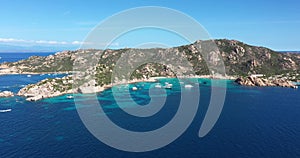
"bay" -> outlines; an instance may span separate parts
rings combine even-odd
[[[0,98],[0,109],[11,109],[11,111],[0,113],[0,157],[125,157],[196,157],[289,157],[300,157],[300,107],[300,91],[296,89],[273,87],[240,87],[229,80],[223,80],[227,85],[227,92],[224,107],[219,120],[209,134],[202,138],[198,138],[198,132],[208,107],[211,90],[209,79],[199,79],[200,91],[199,109],[192,123],[182,136],[172,143],[160,149],[143,153],[124,152],[108,146],[94,137],[83,124],[77,112],[73,99],[68,99],[66,95],[34,102],[27,102],[23,97]],[[165,94],[152,96],[156,97],[167,97],[165,105],[158,114],[147,118],[140,119],[130,116],[120,109],[114,98],[114,95],[122,96],[125,92],[121,88],[130,88],[134,86],[141,89],[134,91],[129,90],[131,98],[143,107],[152,101],[149,95],[149,89],[154,88],[156,83],[143,82],[121,87],[117,92],[113,93],[111,88],[96,95],[105,113],[93,113],[101,117],[106,115],[119,126],[132,131],[147,131],[156,129],[165,125],[171,120],[178,109],[182,89],[176,79],[162,79],[158,81],[161,85],[166,82],[173,83],[174,88],[166,90]],[[48,77],[61,77],[53,75],[33,75],[29,77],[25,75],[8,75],[0,77],[0,90],[10,90],[16,92],[26,84],[34,83]],[[125,97],[123,100],[125,108],[134,108]],[[90,108],[87,104],[83,104],[81,108]],[[82,103],[88,97],[82,95]],[[193,86],[191,91],[199,86]]]

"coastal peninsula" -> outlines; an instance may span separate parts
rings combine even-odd
[[[114,84],[128,83],[142,81],[152,81],[152,77],[162,76],[167,77],[178,77],[178,75],[185,77],[201,77],[205,76],[211,78],[236,79],[237,84],[251,86],[276,86],[296,88],[298,87],[292,83],[300,81],[300,54],[292,53],[282,53],[276,52],[267,48],[248,45],[239,41],[222,39],[214,41],[219,50],[209,52],[207,57],[202,55],[203,47],[208,41],[197,41],[191,44],[172,48],[130,49],[130,48],[114,50],[110,49],[104,50],[99,50],[91,49],[87,50],[65,51],[54,54],[46,57],[34,56],[17,62],[0,64],[0,75],[11,74],[33,74],[56,73],[66,73],[71,74],[62,78],[46,79],[37,83],[32,85],[28,85],[20,90],[17,95],[24,96],[30,101],[39,100],[45,98],[53,97],[69,93],[85,93],[102,91]],[[112,72],[116,68],[116,64],[121,56],[128,51],[132,52],[125,58],[129,61],[125,61],[129,66],[134,63],[147,52],[155,52],[157,55],[150,60],[155,61],[161,59],[166,59],[177,62],[163,64],[155,63],[148,63],[141,65],[128,77],[124,75],[120,77],[113,76]],[[213,60],[210,62],[214,63],[216,53],[221,56],[225,66],[226,75],[220,75],[210,71],[207,65],[207,60]],[[90,64],[88,59],[100,59],[92,66],[85,66]],[[187,59],[191,65],[182,66],[183,59]],[[73,69],[73,64],[82,65],[78,71]],[[254,74],[263,74],[263,77],[250,77]],[[74,83],[74,75],[82,79]],[[178,54],[182,56],[174,58],[173,54]],[[177,69],[176,73],[172,70]],[[110,83],[113,79],[114,83]],[[91,91],[90,87],[94,87]],[[125,67],[128,69],[132,67]]]

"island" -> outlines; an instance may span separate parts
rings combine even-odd
[[[2,91],[4,92],[0,92],[0,98],[5,97],[13,97],[14,96],[13,92],[9,91]]]
[[[46,79],[34,84],[28,85],[20,90],[17,95],[27,97],[27,100],[32,101],[48,98],[70,93],[83,93],[100,92],[114,85],[119,84],[147,81],[151,82],[155,81],[153,77],[161,76],[166,77],[200,77],[226,79],[233,79],[237,83],[244,86],[276,86],[297,88],[296,82],[300,82],[300,54],[294,53],[282,53],[263,47],[252,46],[236,40],[219,39],[217,40],[197,41],[191,44],[187,45],[170,48],[160,48],[138,49],[134,48],[97,50],[98,49],[90,49],[58,52],[58,53],[44,57],[38,56],[33,56],[27,59],[16,62],[6,63],[0,64],[0,75],[11,74],[38,74],[55,73],[70,74],[64,77],[52,79]],[[157,61],[162,59],[166,59],[175,62],[158,63],[150,62],[141,65],[132,72],[129,77],[125,75],[113,76],[113,70],[117,68],[122,71],[122,70],[134,68],[134,63],[145,56],[145,53],[155,53],[155,56],[151,57],[151,61]],[[215,61],[217,55],[223,59],[226,75],[222,75],[209,69],[209,64],[219,63]],[[205,51],[204,46],[212,42],[216,44],[218,50],[210,50],[206,56],[202,54]],[[129,67],[118,66],[119,59],[125,54],[128,60],[124,61],[125,65],[129,65]],[[188,59],[189,65],[182,66],[184,59]],[[97,59],[95,63],[89,63],[89,59]],[[74,65],[82,65],[82,67],[78,67],[74,70]],[[74,80],[76,76],[81,79]]]

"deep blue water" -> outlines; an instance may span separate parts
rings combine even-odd
[[[249,87],[243,87],[236,85],[230,81],[222,81],[228,83],[225,104],[220,118],[210,133],[203,138],[198,138],[198,132],[210,100],[210,91],[209,80],[199,80],[201,97],[197,114],[191,125],[184,134],[174,142],[163,148],[151,152],[139,153],[125,152],[109,147],[95,138],[84,126],[80,119],[72,99],[68,99],[64,96],[33,102],[27,102],[24,98],[18,97],[0,99],[0,109],[12,109],[12,112],[0,113],[0,157],[115,157],[159,157],[163,158],[168,157],[256,157],[300,157],[300,91],[296,89],[269,87],[265,88]],[[179,85],[174,78],[166,80],[174,84],[175,89],[167,90],[167,102],[160,112],[152,117],[140,119],[126,115],[118,106],[114,100],[111,88],[97,95],[105,113],[94,113],[98,115],[108,115],[115,123],[124,128],[136,131],[146,131],[158,128],[168,123],[177,111],[180,100],[180,91],[175,87]],[[35,75],[28,77],[24,75],[10,75],[8,76],[0,76],[0,90],[10,90],[17,92],[24,84],[33,83],[46,77],[55,77],[57,76]],[[142,89],[130,92],[135,101],[142,105],[146,104],[151,100],[148,96],[148,90],[153,83],[139,83],[128,87],[135,86]],[[123,95],[122,89],[114,95]],[[88,104],[81,108],[89,108]],[[86,97],[82,96],[84,104]],[[189,91],[193,92],[194,87]],[[165,80],[160,80],[162,84]],[[124,102],[127,102],[125,97]]]
[[[66,76],[63,74],[50,74],[32,75],[25,75],[21,74],[23,75],[6,75],[0,76],[0,91],[5,91],[7,90],[16,93],[22,88],[29,84],[37,83],[37,82],[47,78],[53,78]]]
[[[47,56],[51,54],[54,54],[54,52],[43,52],[39,53],[0,53],[0,63],[9,62],[14,62],[24,59],[28,58],[28,57],[36,55],[37,56]]]

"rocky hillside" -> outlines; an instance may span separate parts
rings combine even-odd
[[[27,97],[27,100],[32,101],[61,95],[69,93],[88,93],[96,91],[101,91],[113,84],[126,83],[133,81],[149,81],[149,78],[159,76],[173,77],[178,76],[212,75],[214,77],[224,75],[221,68],[225,66],[226,75],[240,77],[235,81],[241,85],[256,86],[274,86],[291,87],[296,88],[291,81],[300,81],[300,54],[292,53],[279,53],[263,47],[259,47],[251,46],[235,40],[214,40],[215,44],[211,41],[197,41],[193,44],[171,48],[164,49],[160,48],[144,49],[94,50],[92,49],[88,50],[66,51],[45,57],[34,56],[27,59],[12,63],[4,63],[0,65],[0,74],[15,73],[48,73],[71,72],[74,74],[62,78],[50,79],[46,79],[35,84],[28,85],[20,90],[18,95]],[[252,74],[264,74],[264,78],[258,78],[244,77]],[[221,60],[225,61],[223,66]]]
[[[32,72],[36,73],[49,72],[61,72],[72,71],[72,68],[74,60],[74,56],[72,51],[63,51],[65,52],[61,52],[54,54],[56,55],[50,55],[46,57],[40,56],[32,56],[27,59],[18,61],[17,62],[7,63],[0,64],[0,68],[14,68],[15,71],[22,72]]]
[[[155,76],[175,76],[174,70],[181,75],[189,75],[192,73],[191,66],[196,75],[209,75],[208,63],[214,63],[216,54],[220,55],[225,65],[226,74],[230,76],[246,76],[250,74],[264,74],[267,76],[280,76],[292,80],[300,80],[300,54],[292,53],[281,53],[273,51],[267,48],[261,47],[251,46],[241,42],[233,40],[224,40],[214,40],[219,50],[206,50],[202,47],[211,41],[197,41],[193,44],[177,47],[165,49],[156,48],[150,49],[139,49],[99,50],[88,50],[66,51],[45,57],[34,56],[27,59],[12,63],[5,63],[0,65],[0,68],[11,68],[11,71],[22,72],[33,72],[37,73],[50,72],[60,72],[73,71],[73,66],[74,62],[83,65],[78,71],[86,71],[80,75],[94,74],[96,77],[97,84],[101,85],[109,83],[111,79],[112,72],[122,56],[126,52],[131,52],[126,56],[127,61],[121,61],[126,65],[131,65],[128,67],[123,67],[123,69],[129,69],[134,67],[134,64],[138,64],[138,59],[145,59],[145,53],[149,54],[154,53],[155,55],[147,60],[151,62],[139,66],[132,74],[131,78],[147,78]],[[120,74],[121,78],[117,76],[116,80],[122,80],[122,76],[126,77],[127,74]],[[153,63],[153,61],[158,61],[162,59],[166,60],[161,62],[162,64]],[[90,62],[90,59],[99,59],[96,63]],[[207,56],[202,55],[204,51],[209,51]],[[184,58],[189,61],[188,65],[185,63]],[[168,60],[173,62],[166,62]]]
[[[300,54],[294,53],[282,53],[276,52],[267,48],[251,46],[238,41],[230,40],[215,40],[220,50],[224,60],[226,67],[227,74],[234,75],[259,74],[264,74],[268,76],[286,74],[289,76],[295,75],[299,73],[300,67]]]

